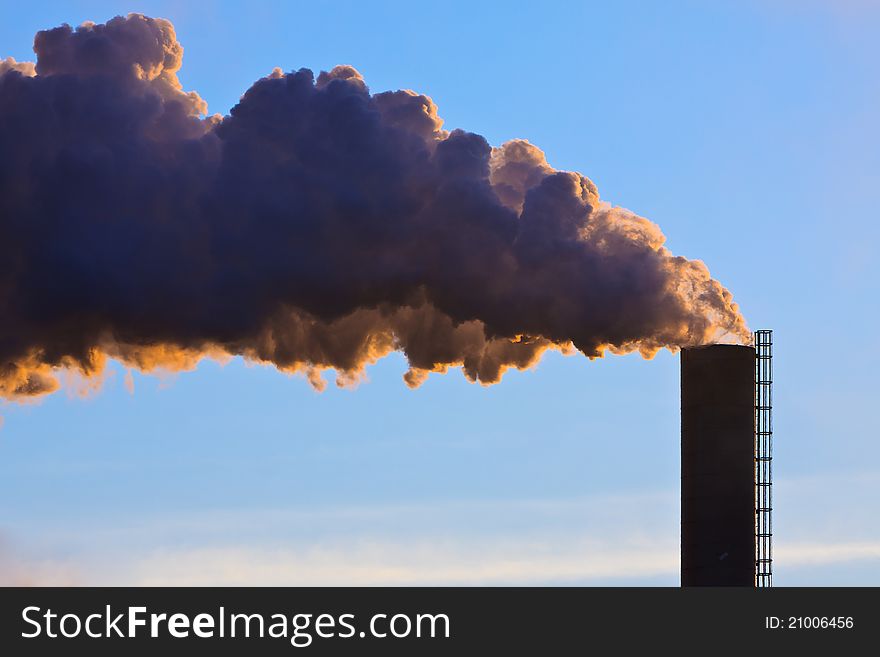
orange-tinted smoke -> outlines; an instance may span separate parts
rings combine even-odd
[[[637,351],[649,359],[658,351],[720,340],[747,341],[750,335],[729,291],[712,278],[704,263],[672,255],[655,223],[601,200],[595,184],[580,174],[553,169],[540,149],[521,139],[493,148],[478,134],[445,130],[433,100],[410,90],[371,94],[361,75],[349,65],[313,77],[311,71],[274,72],[253,84],[228,116],[206,116],[207,106],[197,93],[184,91],[177,77],[184,52],[169,21],[136,15],[41,32],[35,37],[36,64],[0,61],[0,398],[16,400],[54,392],[64,369],[97,378],[111,357],[138,371],[194,369],[200,359],[239,356],[305,375],[315,387],[323,387],[322,370],[335,369],[340,386],[356,382],[369,364],[396,350],[410,362],[406,385],[417,386],[431,373],[459,366],[470,381],[498,383],[506,369],[533,367],[548,348],[592,357]]]

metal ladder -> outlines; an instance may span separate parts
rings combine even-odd
[[[754,333],[754,341],[756,358],[755,383],[756,387],[755,398],[755,587],[772,587],[772,393],[772,330],[759,330]]]

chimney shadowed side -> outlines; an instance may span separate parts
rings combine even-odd
[[[755,580],[755,483],[754,451],[755,431],[755,349],[750,346],[719,344],[683,349],[681,353],[681,586],[734,586],[753,587]]]

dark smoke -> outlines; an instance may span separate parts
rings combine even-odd
[[[727,337],[746,340],[749,333],[729,292],[711,278],[704,264],[669,254],[656,224],[599,200],[595,185],[581,174],[554,170],[537,147],[519,139],[493,149],[482,136],[459,130],[445,132],[432,99],[408,90],[371,94],[356,69],[344,65],[315,77],[307,68],[285,74],[279,69],[253,84],[227,117],[205,116],[207,107],[195,92],[184,93],[177,78],[183,52],[168,21],[133,15],[108,22],[40,31],[35,38],[36,65],[0,60],[0,397],[14,399],[54,391],[60,369],[74,369],[89,377],[99,375],[109,356],[141,370],[190,368],[203,356],[239,355],[303,373],[318,387],[322,369],[335,368],[342,384],[356,380],[365,366],[393,350],[403,351],[411,366],[406,383],[416,386],[428,373],[459,365],[470,380],[496,383],[507,367],[528,368],[549,348],[600,356],[603,351],[652,353]]]

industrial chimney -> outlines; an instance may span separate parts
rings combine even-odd
[[[769,386],[770,331],[759,331],[755,336],[755,346],[719,344],[683,349],[681,353],[681,586],[768,586],[770,582],[770,407]]]

